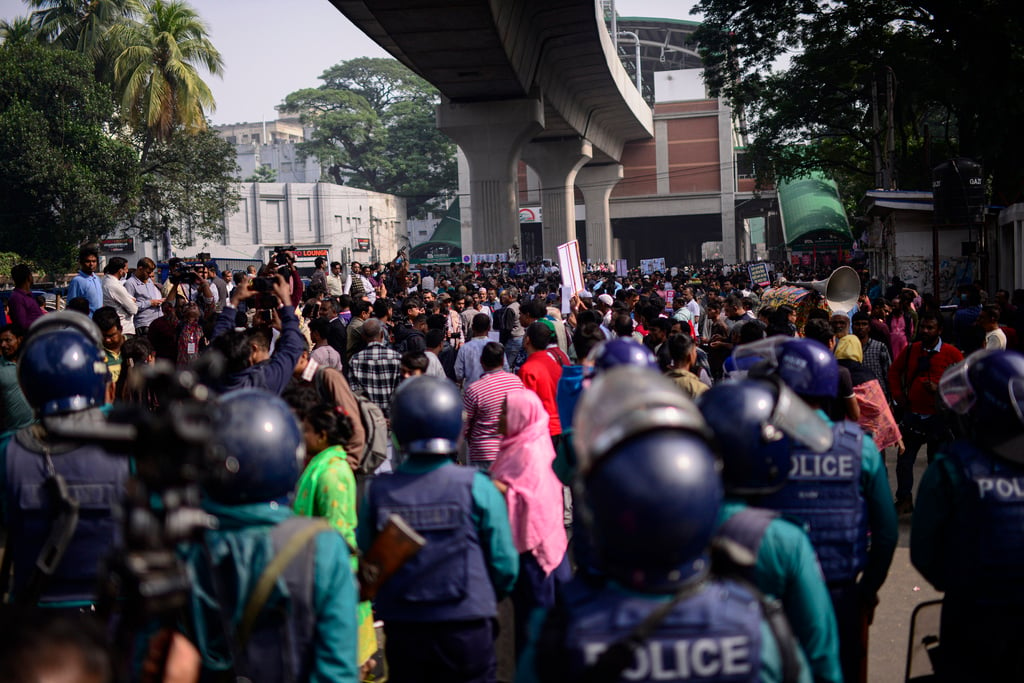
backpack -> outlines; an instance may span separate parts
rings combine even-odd
[[[362,390],[352,390],[359,407],[359,417],[365,432],[365,440],[363,452],[359,454],[359,465],[355,470],[355,474],[371,474],[387,459],[388,451],[388,431],[387,420],[381,408],[371,401]],[[325,368],[317,368],[314,378],[314,383],[318,393],[333,404],[333,396],[328,396],[321,376]]]

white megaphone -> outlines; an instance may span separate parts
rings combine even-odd
[[[825,298],[830,309],[836,314],[843,314],[847,313],[856,306],[861,287],[860,279],[856,271],[848,266],[841,266],[832,272],[827,279],[808,282],[785,282],[786,285],[817,291]]]

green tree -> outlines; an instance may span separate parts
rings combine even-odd
[[[146,0],[140,11],[140,20],[113,25],[110,32],[121,49],[114,63],[114,76],[123,113],[134,129],[145,132],[143,158],[147,155],[152,141],[168,141],[179,126],[189,133],[206,129],[206,113],[214,110],[215,104],[210,88],[200,76],[198,67],[203,67],[212,75],[221,75],[223,64],[221,56],[208,37],[208,29],[191,6],[179,0]]]
[[[751,137],[750,150],[762,179],[795,176],[812,169],[824,170],[840,179],[848,195],[876,185],[874,164],[878,149],[883,155],[891,126],[895,185],[906,190],[930,188],[930,167],[955,154],[981,160],[993,181],[996,203],[1007,203],[1024,197],[1024,169],[1019,162],[1024,144],[1015,133],[1024,112],[1024,50],[1020,48],[1024,19],[1015,0],[927,0],[915,3],[898,0],[866,0],[811,3],[788,0],[755,3],[748,0],[701,0],[693,10],[706,18],[696,34],[707,66],[706,79],[712,91],[728,98],[740,114],[743,128]],[[887,106],[887,91],[893,93],[892,106]]]
[[[93,65],[87,58],[65,50],[52,50],[28,42],[0,45],[0,244],[16,245],[22,255],[46,267],[65,271],[73,262],[73,253],[80,242],[99,239],[111,232],[129,214],[138,183],[135,150],[107,133],[106,127],[114,112],[110,89],[94,80]]]
[[[112,80],[112,61],[117,49],[110,32],[111,27],[134,18],[140,8],[138,0],[27,0],[28,7],[33,10],[31,20],[40,40],[85,55],[94,62],[94,73],[99,81],[110,84]]]
[[[277,171],[267,164],[261,164],[255,171],[254,173],[244,179],[244,182],[264,182],[271,183],[277,181]]]
[[[224,218],[237,210],[240,199],[236,174],[235,152],[233,146],[208,129],[190,133],[179,127],[174,130],[168,140],[153,144],[147,160],[141,164],[141,194],[136,215],[132,219],[130,232],[145,240],[170,240],[171,244],[181,247],[203,240],[220,239],[224,233]]]
[[[322,86],[292,92],[286,98],[281,110],[300,114],[302,122],[313,127],[312,139],[299,145],[301,155],[316,157],[327,169],[328,176],[336,183],[406,197],[409,216],[427,210],[439,195],[457,189],[457,170],[454,144],[436,128],[434,109],[440,98],[436,89],[395,60],[383,58],[358,58],[333,65],[321,75]]]
[[[30,42],[41,42],[41,35],[34,26],[30,17],[26,16],[24,17],[17,17],[12,20],[0,20],[0,42],[7,44]]]

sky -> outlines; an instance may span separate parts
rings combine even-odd
[[[214,124],[269,121],[278,117],[275,108],[292,91],[320,85],[318,77],[326,68],[342,61],[362,56],[387,57],[387,53],[356,28],[327,0],[189,0],[210,29],[212,42],[222,54],[224,65],[223,78],[213,77],[203,73],[215,97],[218,109],[209,116]],[[687,0],[615,0],[618,16],[637,16],[697,20],[688,13],[694,2]],[[0,18],[8,20],[29,13],[24,0],[0,0]]]

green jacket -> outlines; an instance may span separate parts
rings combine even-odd
[[[233,627],[239,626],[246,601],[273,553],[269,531],[274,525],[294,515],[290,508],[273,502],[231,506],[204,501],[203,508],[218,518],[220,525],[217,530],[206,532],[206,542],[215,563],[228,559],[234,565],[235,583],[220,588],[230,594],[225,601],[216,597],[205,552],[200,544],[192,544],[184,552],[193,588],[182,629],[201,653],[203,669],[208,673],[227,670],[231,665],[230,651],[221,627],[222,617],[218,614],[221,604],[236,605],[228,616]],[[310,681],[355,683],[358,679],[356,660],[357,620],[356,616],[357,590],[349,559],[349,552],[342,536],[332,533],[320,533],[315,538],[314,582],[314,605],[317,627]],[[266,602],[268,607],[285,602],[289,598],[281,580]]]
[[[753,570],[753,581],[762,592],[781,601],[790,625],[806,656],[816,680],[841,683],[843,679],[839,658],[839,642],[837,624],[831,599],[814,550],[806,533],[797,525],[778,517],[769,524],[762,538]],[[736,499],[726,498],[719,515],[719,525],[747,507],[746,503]]]

